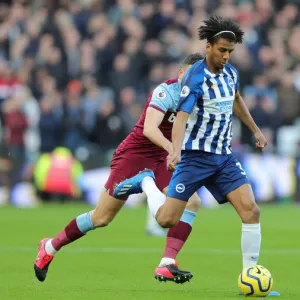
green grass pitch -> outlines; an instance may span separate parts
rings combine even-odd
[[[36,256],[37,244],[41,238],[54,235],[76,216],[91,209],[88,205],[76,204],[57,205],[45,205],[35,209],[20,209],[5,207],[0,209],[0,300],[35,300],[62,299],[73,300],[77,299],[96,300],[168,300],[243,299],[243,295],[238,297],[237,280],[241,267],[240,243],[241,227],[239,218],[229,205],[218,209],[203,209],[199,211],[191,236],[179,257],[182,268],[190,270],[195,274],[192,281],[183,285],[177,285],[171,282],[160,283],[154,279],[153,272],[161,257],[165,243],[165,238],[150,237],[145,235],[146,209],[143,207],[135,209],[124,209],[110,226],[90,232],[87,236],[64,248],[56,257],[51,265],[46,281],[42,284],[35,279],[33,268],[33,262]],[[270,270],[274,278],[274,289],[281,293],[280,299],[300,299],[299,269],[300,265],[300,206],[280,206],[262,205],[261,210],[261,221],[263,237],[261,256],[259,262]]]

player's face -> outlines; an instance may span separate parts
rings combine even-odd
[[[212,65],[215,70],[220,70],[224,68],[229,59],[231,54],[234,49],[235,45],[235,43],[222,38],[220,38],[216,43],[212,44],[208,43],[206,48],[207,50],[207,54]]]

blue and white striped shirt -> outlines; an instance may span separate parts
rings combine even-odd
[[[231,132],[233,107],[235,95],[239,88],[238,72],[233,66],[227,63],[221,74],[214,74],[209,71],[204,59],[194,64],[188,72],[184,79],[181,93],[181,97],[177,107],[177,111],[183,111],[190,114],[187,124],[185,135],[182,147],[183,150],[200,150],[217,154],[231,154],[231,148],[232,130]]]

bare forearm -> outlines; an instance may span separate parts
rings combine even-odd
[[[254,133],[258,131],[259,129],[252,117],[244,101],[241,97],[237,97],[239,98],[235,100],[233,110],[235,114],[249,129],[252,133]]]
[[[152,142],[159,147],[165,150],[169,153],[171,153],[173,149],[172,143],[167,139],[159,129],[160,128],[151,128],[151,129],[144,131],[144,135]]]
[[[172,142],[174,151],[178,154],[181,153],[181,149],[183,142],[185,131],[185,129],[186,121],[178,119],[177,118],[173,126],[172,135]]]

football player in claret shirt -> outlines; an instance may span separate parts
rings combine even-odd
[[[127,198],[126,189],[119,191],[118,199],[113,196],[114,187],[123,180],[132,176],[146,168],[152,169],[156,177],[156,182],[159,190],[166,194],[172,174],[167,168],[167,156],[173,154],[173,146],[170,140],[172,129],[176,114],[176,108],[180,97],[181,83],[185,74],[192,65],[203,58],[199,53],[187,56],[178,72],[178,77],[166,81],[158,86],[150,95],[140,118],[132,131],[116,150],[111,161],[111,172],[96,208],[75,218],[53,238],[45,238],[40,241],[37,258],[34,263],[35,274],[39,281],[45,281],[49,266],[55,255],[62,247],[86,235],[88,231],[101,227],[107,226],[114,218],[123,206]],[[192,229],[192,225],[200,205],[200,200],[197,193],[193,193],[176,227],[168,230],[166,248],[161,262],[155,272],[155,278],[165,281],[173,281],[177,283],[183,283],[190,280],[193,276],[191,272],[180,270],[175,261],[177,255],[187,239]]]

